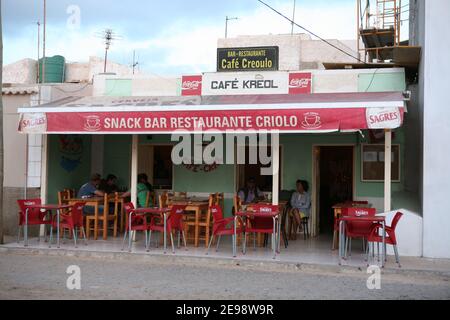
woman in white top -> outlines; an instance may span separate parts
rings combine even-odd
[[[296,187],[297,191],[292,195],[290,203],[293,209],[293,214],[296,221],[298,225],[301,225],[301,220],[304,219],[309,218],[311,209],[311,197],[308,192],[309,188],[308,182],[303,180],[297,180]]]

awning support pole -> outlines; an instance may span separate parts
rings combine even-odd
[[[137,182],[138,168],[138,152],[139,136],[137,135],[133,135],[132,138],[132,147],[131,168],[131,200],[135,207],[136,208],[138,207],[137,196],[137,188],[138,180]],[[133,237],[133,241],[136,241],[136,235],[135,231],[132,237]],[[131,234],[129,235],[131,238]]]
[[[49,136],[43,133],[42,138],[41,161],[41,182],[40,195],[42,203],[46,204],[48,200],[47,198],[48,186],[48,142]],[[45,234],[45,226],[42,225],[40,228],[40,236],[44,236]],[[28,187],[28,176],[26,183]],[[27,167],[28,165],[29,159],[28,161],[27,159]]]
[[[137,199],[137,186],[138,180],[137,182],[138,168],[138,137],[137,135],[133,135],[132,140],[132,150],[131,171],[131,200],[134,205],[137,209],[138,206]]]
[[[385,132],[385,167],[384,196],[385,200],[384,207],[384,212],[389,212],[392,210],[391,201],[391,188],[392,166],[392,131],[388,128]]]
[[[279,135],[277,131],[276,133],[272,133],[271,137],[271,141],[272,151],[271,149],[272,157],[272,174],[273,178],[272,199],[272,204],[274,205],[278,205],[279,203],[279,190],[280,188],[279,183],[279,179],[280,157],[279,150],[280,152],[279,139]]]

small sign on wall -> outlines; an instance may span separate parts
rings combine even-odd
[[[362,182],[384,182],[385,162],[385,146],[381,144],[362,144],[362,156],[361,158],[362,162],[361,166],[362,174]],[[400,182],[401,180],[400,176],[401,172],[400,163],[400,145],[392,145],[392,182]]]

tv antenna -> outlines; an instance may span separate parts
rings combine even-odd
[[[105,73],[107,72],[107,68],[108,52],[111,46],[115,40],[121,40],[122,38],[116,34],[114,32],[112,29],[106,29],[96,35],[104,40],[105,48],[104,70],[104,74]]]

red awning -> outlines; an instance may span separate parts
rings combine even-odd
[[[405,109],[405,104],[402,92],[389,92],[387,93],[350,93],[295,95],[222,96],[190,97],[72,97],[35,107],[19,108],[20,118],[19,131],[25,133],[38,133],[57,134],[62,133],[87,134],[138,134],[142,133],[165,134],[184,131],[193,133],[218,132],[241,132],[275,130],[282,132],[313,133],[370,129],[394,129],[402,126]]]

